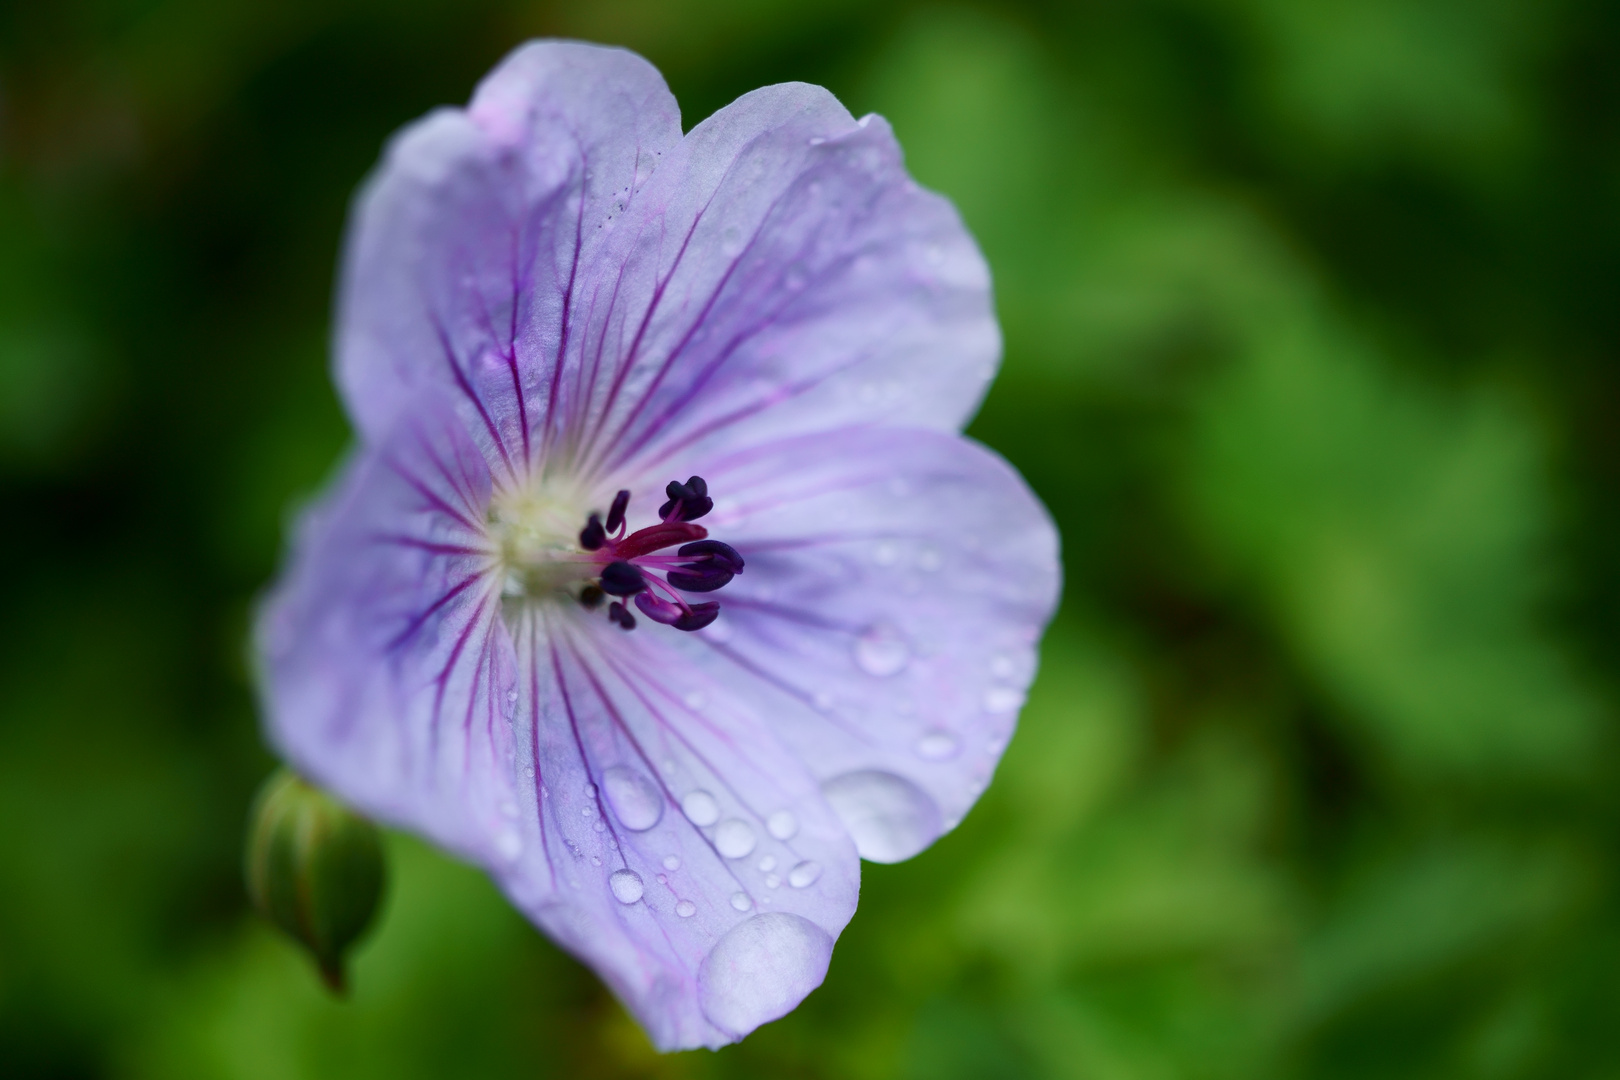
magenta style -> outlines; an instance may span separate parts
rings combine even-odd
[[[861,862],[909,859],[957,824],[984,789],[1013,730],[1059,590],[1057,538],[1046,512],[1010,465],[960,434],[994,374],[1001,349],[986,263],[950,203],[911,181],[886,121],[852,117],[825,89],[788,83],[750,93],[683,134],[676,103],[655,68],[626,50],[542,41],[518,49],[481,83],[467,109],[439,109],[399,133],[355,204],[342,271],[334,372],[358,441],[340,476],[300,522],[284,574],[262,608],[256,639],[270,739],[299,771],[380,820],[418,833],[487,870],[517,907],[600,974],[662,1049],[721,1046],[790,1011],[825,978],[835,939],[856,910]]]

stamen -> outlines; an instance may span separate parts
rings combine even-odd
[[[672,480],[666,487],[667,502],[660,508],[659,517],[667,522],[673,519],[692,521],[707,515],[713,509],[713,500],[707,496],[707,483],[701,476],[692,475],[685,484]]]
[[[599,550],[605,543],[607,538],[607,532],[597,514],[593,513],[589,516],[587,524],[581,532],[579,538],[580,546],[587,551]]]
[[[608,614],[609,620],[617,624],[625,631],[633,630],[636,625],[636,621],[621,602],[615,601],[609,605]]]
[[[588,610],[593,610],[600,606],[605,596],[603,589],[595,585],[586,585],[579,594],[579,603]]]
[[[601,572],[601,589],[606,593],[621,597],[627,597],[647,589],[647,583],[640,569],[629,562],[621,560],[610,563]]]
[[[606,521],[606,531],[610,533],[618,532],[625,522],[625,515],[630,498],[630,491],[621,489],[616,495],[610,507]]]

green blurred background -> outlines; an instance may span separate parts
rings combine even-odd
[[[1620,682],[1620,9],[1600,0],[1156,0],[949,6],[869,1],[611,0],[582,4],[433,0],[8,0],[0,20],[0,591],[0,1075],[22,1078],[812,1077],[901,1078],[1575,1078],[1620,1076],[1620,769],[1613,732]],[[305,960],[246,911],[238,858],[248,799],[272,764],[258,736],[243,644],[253,602],[275,568],[289,506],[316,490],[350,437],[326,374],[332,276],[347,200],[391,131],[438,103],[464,101],[478,77],[523,38],[550,33],[628,44],[664,70],[691,123],[757,84],[805,78],[893,121],[917,178],[954,198],[989,255],[1007,337],[1006,366],[972,432],[1014,460],[1050,506],[1064,534],[1068,586],[1021,729],[984,801],[956,832],[911,864],[866,867],[860,911],[839,944],[826,985],[793,1015],[728,1050],[659,1057],[592,976],[530,929],[479,875],[395,836],[393,891],[343,1004],[325,997]]]

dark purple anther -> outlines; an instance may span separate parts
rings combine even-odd
[[[600,605],[605,595],[603,590],[595,585],[586,585],[579,594],[579,602],[588,610],[593,610]]]
[[[609,564],[602,570],[600,584],[601,589],[608,594],[621,597],[631,596],[646,589],[647,585],[641,571],[631,563],[621,560]]]
[[[616,495],[610,507],[606,521],[606,532],[616,532],[623,524],[631,493],[627,490],[620,490]]]
[[[580,545],[584,550],[591,551],[600,549],[606,542],[607,532],[598,516],[593,513],[589,516],[587,524],[582,530],[579,536]]]
[[[728,544],[717,540],[705,539],[685,544],[679,548],[677,554],[682,557],[691,557],[708,556],[709,563],[721,566],[735,574],[742,573],[745,565],[744,560],[736,550]]]
[[[715,621],[720,611],[720,604],[715,601],[692,605],[689,613],[685,613],[672,624],[676,629],[686,631],[694,631],[702,629]]]
[[[689,592],[710,592],[718,590],[730,582],[734,576],[732,572],[719,565],[688,564],[689,570],[669,570],[665,576],[670,586]]]
[[[622,603],[615,601],[609,605],[608,614],[609,620],[617,624],[625,631],[629,631],[635,629],[636,621]]]
[[[707,496],[707,484],[701,476],[692,475],[685,484],[672,480],[666,487],[667,502],[660,508],[659,517],[666,520],[679,509],[679,521],[692,521],[702,517],[713,509],[713,500]]]

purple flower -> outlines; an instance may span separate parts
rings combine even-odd
[[[521,47],[483,81],[467,110],[440,109],[399,134],[357,202],[343,270],[335,371],[360,444],[331,490],[301,522],[288,569],[262,612],[258,637],[271,739],[298,769],[376,817],[419,832],[489,870],[516,906],[599,972],[663,1048],[724,1045],[790,1010],[824,978],[834,939],[855,911],[860,860],[908,859],[956,824],[983,789],[1014,726],[1057,589],[1056,535],[1042,507],[1006,463],[958,434],[994,372],[1000,345],[983,259],[948,202],[910,181],[887,123],[853,117],[824,89],[792,83],[752,92],[682,136],[676,105],[655,68],[625,50],[546,41]]]

